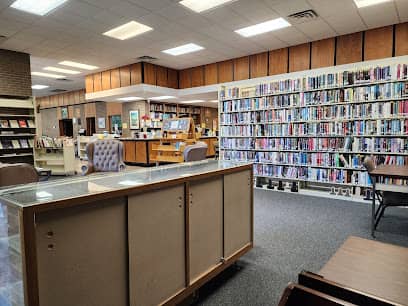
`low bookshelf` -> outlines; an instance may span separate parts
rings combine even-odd
[[[33,154],[34,138],[36,134],[34,103],[34,98],[0,98],[0,162],[5,163],[34,163]]]
[[[263,82],[222,87],[219,92],[220,104],[220,158],[226,160],[249,161],[254,162],[254,176],[258,178],[258,185],[279,181],[297,182],[302,187],[313,185],[347,187],[351,193],[359,194],[372,184],[362,164],[365,156],[372,156],[377,163],[404,165],[408,163],[408,56],[379,61],[375,61],[288,74]]]

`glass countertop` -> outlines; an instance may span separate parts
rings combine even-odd
[[[88,176],[69,178],[52,181],[35,183],[5,188],[0,188],[0,202],[6,201],[8,203],[20,207],[25,207],[72,198],[81,197],[116,190],[132,188],[181,178],[191,176],[233,168],[250,164],[240,162],[209,160],[193,162],[127,171],[116,173],[99,173]]]

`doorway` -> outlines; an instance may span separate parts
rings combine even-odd
[[[72,119],[63,119],[59,121],[59,126],[60,136],[74,137],[73,136],[73,126]]]
[[[90,118],[86,118],[86,136],[91,136],[96,133],[95,118],[96,117],[88,117]]]

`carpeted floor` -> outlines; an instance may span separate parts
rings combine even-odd
[[[277,305],[281,294],[289,281],[296,281],[298,273],[303,269],[317,273],[341,245],[348,236],[353,235],[371,239],[370,232],[370,205],[353,202],[313,197],[296,194],[256,190],[254,194],[255,198],[255,248],[240,260],[237,267],[232,267],[200,290],[195,305],[231,305],[238,306]],[[381,221],[376,234],[377,240],[400,245],[408,247],[408,209],[390,208]]]

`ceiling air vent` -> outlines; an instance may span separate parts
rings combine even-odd
[[[58,80],[56,81],[67,82],[71,82],[73,81],[65,78],[59,78],[55,80]]]
[[[310,21],[318,18],[318,15],[314,10],[310,9],[308,10],[307,10],[295,13],[288,16],[289,19],[294,23],[298,24]]]
[[[49,92],[56,93],[66,92],[68,90],[62,89],[52,89],[54,90],[50,90]]]
[[[151,62],[157,60],[157,58],[145,55],[143,56],[141,56],[137,58],[138,61],[147,62]]]

